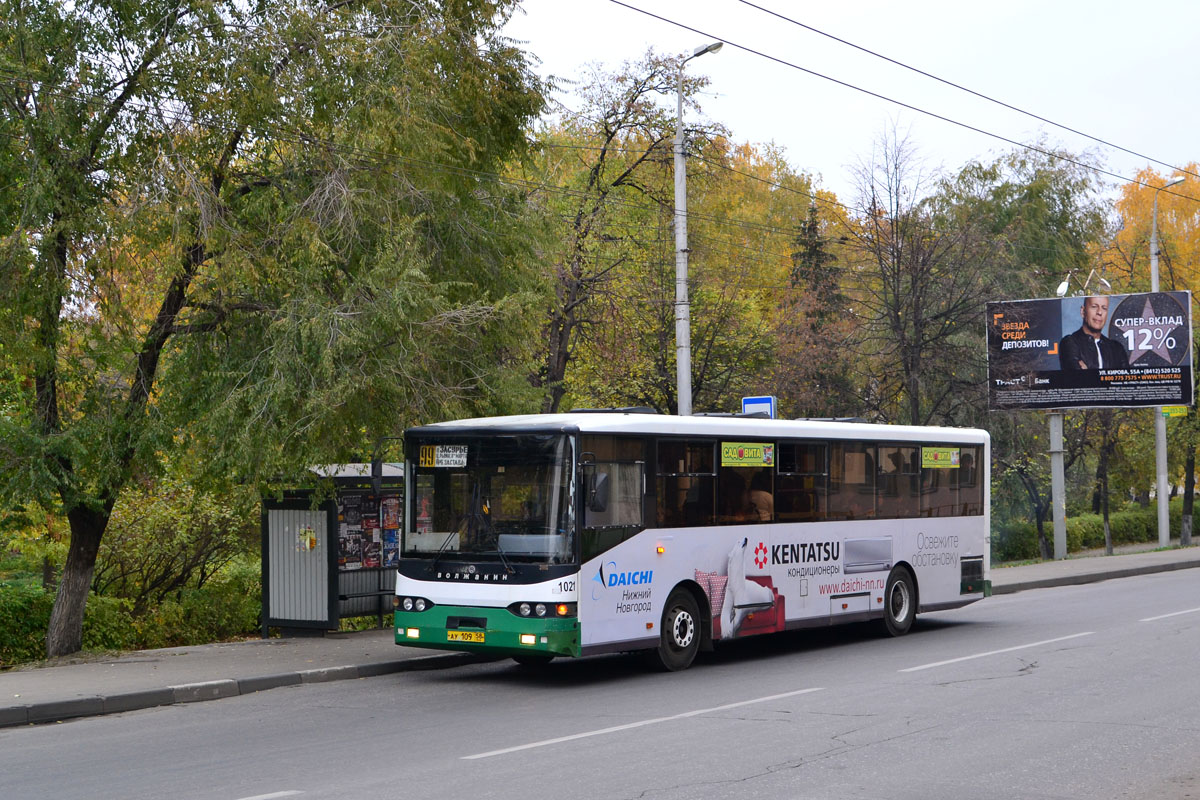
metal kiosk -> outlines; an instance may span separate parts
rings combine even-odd
[[[374,476],[371,463],[313,467],[314,475],[334,481],[335,495],[314,508],[312,489],[287,490],[281,500],[263,500],[261,514],[262,546],[262,636],[266,639],[272,626],[290,635],[338,630],[341,618],[377,614],[381,628],[385,614],[391,613],[399,546],[399,533],[403,503],[403,465],[384,463]]]

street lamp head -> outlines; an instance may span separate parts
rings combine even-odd
[[[1166,183],[1162,188],[1167,188],[1183,183],[1186,179],[1186,175],[1180,175]]]
[[[1055,292],[1057,297],[1064,297],[1067,293],[1069,289],[1069,284],[1070,274],[1060,283]]]
[[[695,49],[692,57],[694,58],[705,54],[718,52],[723,47],[723,42],[717,41],[704,46],[699,47]]]

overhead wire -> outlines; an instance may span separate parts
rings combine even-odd
[[[1194,177],[1200,177],[1200,174],[1141,153],[1021,108],[965,86],[933,74],[824,31],[748,0],[736,0],[742,4],[882,60],[930,79],[1002,107],[1105,146]]]
[[[1067,155],[1015,140],[987,130],[905,102],[828,75],[721,36],[632,5],[621,0],[609,0],[609,2],[668,24],[711,39],[715,39],[742,51],[852,90],[921,114],[1006,143],[1019,148],[1029,150],[1059,161],[1064,161],[1099,174],[1103,174],[1123,182],[1149,188],[1157,188],[1147,183],[1080,160]],[[1199,199],[1167,191],[1170,194],[1199,202]]]

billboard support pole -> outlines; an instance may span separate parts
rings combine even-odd
[[[1064,415],[1060,412],[1051,412],[1049,416],[1052,493],[1051,501],[1053,522],[1054,546],[1054,558],[1058,560],[1065,559],[1067,555],[1066,521],[1065,510],[1065,484],[1063,423]]]
[[[1154,406],[1154,418],[1156,466],[1156,494],[1158,537],[1158,542],[1160,549],[1170,546],[1170,531],[1168,497],[1166,423],[1161,406]],[[1151,292],[1157,293],[1160,289],[1158,257],[1157,214],[1158,195],[1161,190],[1185,181],[1185,176],[1178,176],[1162,186],[1155,189],[1154,194],[1150,248],[1151,270]]]

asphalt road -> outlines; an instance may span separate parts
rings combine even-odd
[[[908,637],[887,640],[860,626],[751,641],[707,655],[684,674],[648,674],[636,657],[616,656],[555,663],[540,673],[504,662],[273,690],[262,694],[51,725],[0,730],[0,798],[468,798],[901,798],[1200,798],[1200,689],[1196,678],[1200,651],[1200,595],[1194,570],[998,596],[964,609],[922,616]]]

